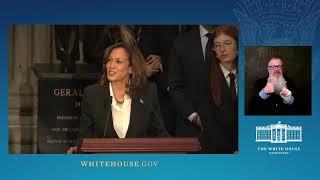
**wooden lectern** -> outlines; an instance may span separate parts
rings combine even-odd
[[[201,148],[198,138],[126,138],[122,139],[114,138],[84,138],[80,147],[79,153],[194,153],[200,150]]]

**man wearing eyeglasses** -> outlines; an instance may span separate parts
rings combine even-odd
[[[253,114],[268,115],[282,115],[291,114],[295,105],[295,101],[294,94],[292,90],[292,84],[290,80],[283,75],[283,58],[279,56],[272,56],[269,61],[267,69],[269,76],[265,78],[261,79],[256,82],[256,87],[258,90],[258,96],[255,103],[252,108],[255,109]]]

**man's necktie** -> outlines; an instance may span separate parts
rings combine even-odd
[[[235,82],[235,75],[233,73],[229,73],[229,75],[228,75],[230,79],[230,89],[231,97],[234,101],[236,99],[236,95]]]
[[[211,62],[211,61],[213,54],[212,45],[213,47],[213,40],[212,33],[207,33],[206,36],[208,39],[206,46],[205,53],[205,62],[207,63]]]

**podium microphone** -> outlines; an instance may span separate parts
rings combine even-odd
[[[110,112],[112,107],[111,108],[112,100],[112,96],[110,96],[109,102],[106,102],[105,105],[108,104],[109,106],[108,113],[107,114],[107,118],[104,129],[103,137],[105,137],[107,128],[108,125]],[[106,106],[105,107],[106,109]]]

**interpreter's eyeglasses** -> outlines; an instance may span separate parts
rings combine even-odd
[[[231,41],[225,41],[222,43],[214,43],[213,47],[211,48],[215,51],[219,51],[223,49],[223,48],[228,49],[229,49],[233,46],[233,42]]]
[[[269,66],[267,67],[271,70],[275,70],[276,68],[280,70],[284,69],[283,68],[283,65],[271,65],[273,66]]]

